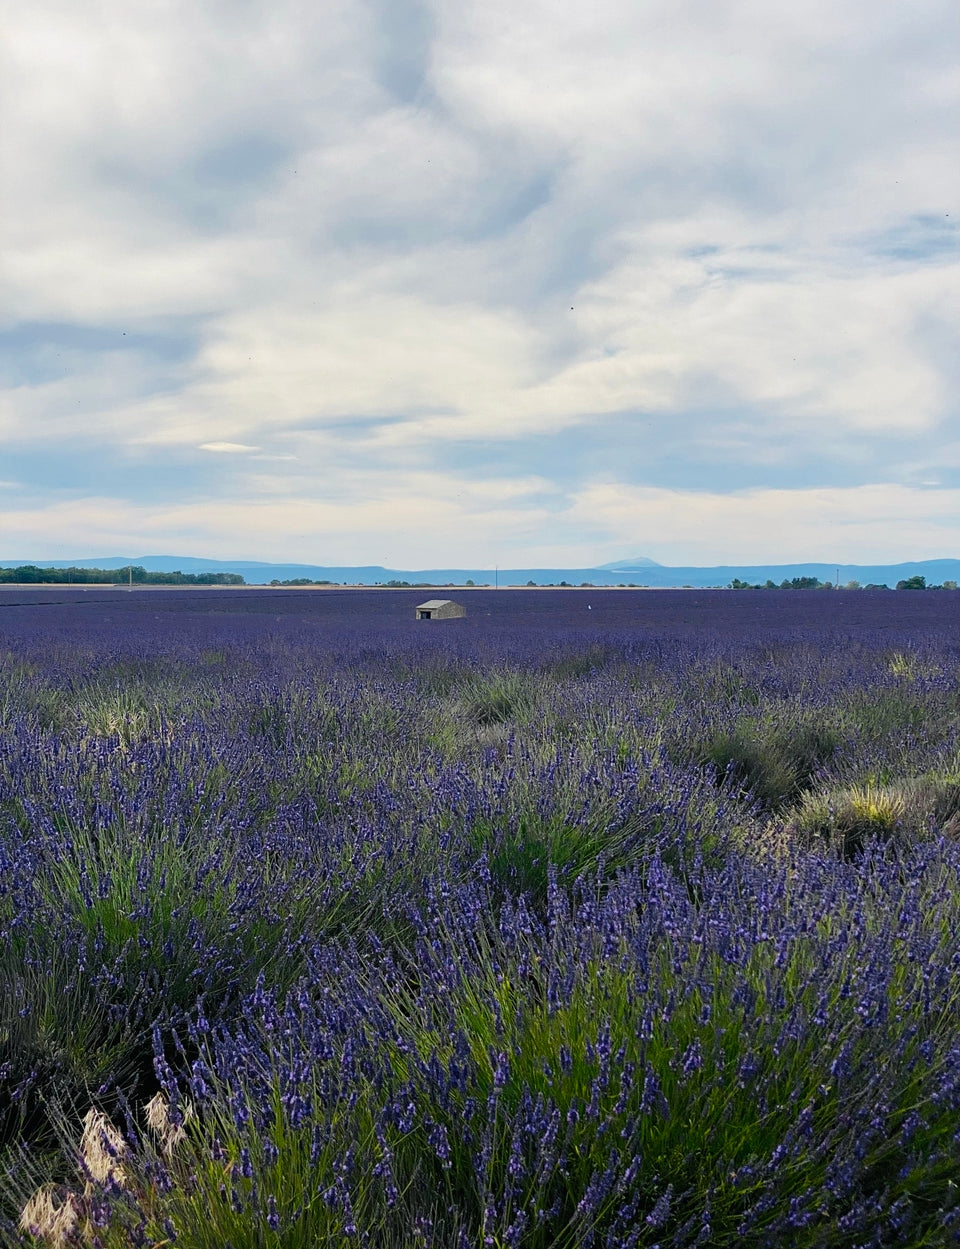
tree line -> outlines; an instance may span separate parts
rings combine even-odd
[[[179,571],[165,572],[151,572],[140,566],[128,566],[118,569],[80,568],[75,567],[61,568],[22,565],[14,568],[0,568],[0,583],[31,584],[115,584],[194,586],[238,586],[246,584],[244,577],[236,573],[222,572],[184,573]]]
[[[778,584],[769,579],[764,583],[753,584],[735,577],[727,588],[737,589],[828,589],[841,588],[847,590],[889,590],[889,585],[871,583],[864,586],[858,581],[852,580],[842,586],[836,585],[828,581],[824,582],[813,576],[784,580]],[[927,585],[925,576],[918,575],[896,582],[896,590],[938,590],[942,589],[957,590],[957,581],[948,580],[941,584]]]

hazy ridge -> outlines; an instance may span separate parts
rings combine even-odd
[[[540,586],[564,581],[577,587],[585,581],[601,587],[632,583],[656,588],[725,586],[735,578],[749,582],[780,581],[797,577],[816,577],[823,581],[846,583],[855,580],[864,585],[872,583],[895,586],[897,581],[923,574],[929,584],[960,579],[960,559],[949,558],[878,565],[839,564],[825,562],[755,565],[729,565],[706,567],[665,567],[641,557],[592,568],[471,568],[393,569],[378,565],[354,566],[210,559],[182,556],[155,555],[151,556],[112,556],[66,560],[14,559],[0,561],[0,567],[14,567],[26,564],[58,568],[70,567],[115,569],[137,564],[152,572],[237,572],[253,585],[303,578],[349,584],[372,585],[392,581],[441,585],[449,583],[462,585],[469,580],[477,584],[522,585],[530,581]]]

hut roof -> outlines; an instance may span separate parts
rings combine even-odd
[[[452,603],[452,600],[443,599],[445,600],[433,599],[434,600],[429,600],[419,605],[415,610],[434,610]]]

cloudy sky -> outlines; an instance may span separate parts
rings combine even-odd
[[[5,9],[0,69],[0,388],[0,559],[161,553],[397,566],[584,565],[643,554],[668,564],[835,559],[846,563],[960,555],[960,422],[958,418],[960,21],[954,0],[338,0],[34,0]]]

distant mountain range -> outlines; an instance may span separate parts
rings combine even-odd
[[[642,556],[621,560],[599,565],[597,570],[614,572],[625,571],[634,571],[647,568],[659,568],[663,566],[653,560]]]
[[[0,567],[14,567],[26,564],[59,568],[69,567],[115,569],[137,564],[152,572],[232,572],[241,574],[249,584],[262,585],[301,578],[355,585],[373,585],[399,581],[437,585],[467,583],[513,586],[534,582],[538,586],[565,582],[576,587],[585,582],[598,586],[630,584],[660,588],[679,587],[722,587],[737,579],[751,583],[776,582],[801,577],[815,577],[824,582],[851,582],[895,585],[898,581],[922,574],[930,585],[949,580],[960,581],[960,559],[940,559],[884,565],[859,565],[818,562],[759,566],[735,565],[711,567],[665,567],[645,557],[617,561],[593,568],[450,568],[411,570],[389,569],[382,566],[326,566],[235,560],[220,560],[160,555],[63,560],[16,559],[0,561]]]

